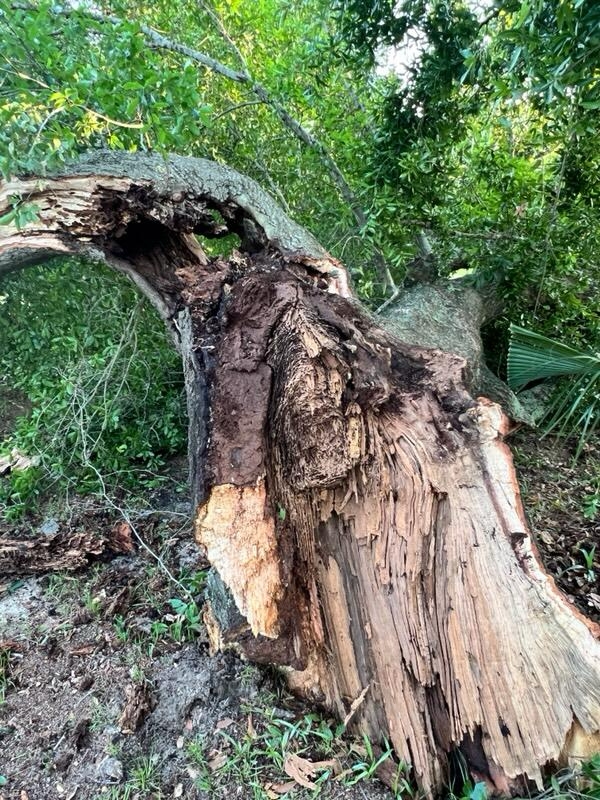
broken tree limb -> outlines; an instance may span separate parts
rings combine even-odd
[[[573,610],[543,569],[527,531],[510,453],[503,440],[509,422],[501,407],[484,396],[474,398],[465,355],[449,342],[447,352],[407,341],[385,329],[350,296],[344,270],[306,232],[294,225],[256,184],[223,167],[200,160],[114,153],[96,154],[53,178],[16,180],[0,188],[0,214],[15,195],[38,206],[38,219],[19,231],[13,225],[0,229],[0,272],[42,261],[50,254],[91,254],[129,275],[161,311],[183,356],[188,398],[192,486],[197,503],[196,539],[211,557],[236,607],[235,614],[219,599],[206,612],[216,641],[239,649],[250,658],[284,667],[289,684],[304,696],[330,708],[375,741],[384,735],[402,759],[411,764],[420,789],[431,795],[444,786],[452,754],[459,751],[471,774],[497,792],[517,792],[541,784],[545,766],[566,760],[572,747],[600,745],[600,650],[598,627]],[[208,259],[195,234],[221,236],[223,228],[241,234],[243,249],[227,258]]]
[[[17,576],[66,570],[70,571],[79,569],[88,565],[90,561],[106,553],[123,554],[132,552],[134,548],[129,527],[126,523],[117,523],[107,532],[99,530],[73,530],[68,527],[51,534],[25,532],[21,536],[15,533],[11,536],[0,535],[0,577]]]

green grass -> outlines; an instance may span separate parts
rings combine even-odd
[[[316,714],[306,714],[294,721],[277,717],[275,711],[262,707],[253,709],[249,712],[245,731],[236,725],[219,730],[216,738],[207,739],[197,738],[187,743],[186,750],[197,788],[211,794],[228,787],[228,791],[234,792],[243,786],[252,800],[269,800],[273,795],[273,785],[282,798],[290,796],[297,798],[318,797],[326,787],[331,791],[337,786],[349,786],[373,780],[379,767],[385,762],[393,759],[389,746],[375,747],[366,736],[362,741],[353,741],[343,736],[343,726]],[[396,784],[392,789],[392,795],[397,798],[412,794],[406,764],[395,764]],[[305,779],[310,785],[301,786],[294,778],[299,764],[301,780],[304,768],[310,770]]]

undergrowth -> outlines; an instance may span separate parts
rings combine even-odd
[[[129,282],[106,268],[79,260],[62,261],[26,270],[2,280],[0,287],[0,393],[18,390],[25,395],[32,410],[17,418],[13,431],[0,444],[0,455],[16,449],[39,462],[25,470],[15,470],[0,482],[0,507],[8,518],[18,517],[43,493],[56,490],[88,494],[130,490],[140,486],[155,487],[161,483],[160,470],[168,457],[186,450],[186,427],[183,376],[179,357],[167,339],[166,327],[148,303],[140,298]]]
[[[412,791],[406,764],[394,762],[390,746],[377,747],[366,737],[353,741],[343,737],[345,726],[311,712],[296,718],[270,703],[246,706],[247,717],[245,728],[226,719],[216,738],[198,737],[187,742],[186,750],[196,787],[210,796],[219,796],[224,787],[243,787],[251,800],[267,800],[274,797],[318,797],[325,788],[330,798],[332,786],[348,787],[374,779],[379,768],[387,761],[392,782],[392,796],[399,798]]]

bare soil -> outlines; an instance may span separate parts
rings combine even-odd
[[[105,553],[82,569],[51,574],[0,578],[0,775],[7,781],[0,789],[0,799],[15,800],[174,798],[300,798],[314,796],[281,769],[269,748],[269,730],[273,730],[271,749],[283,748],[310,760],[330,759],[339,773],[366,759],[364,748],[351,740],[333,739],[324,751],[312,730],[335,730],[335,720],[322,720],[285,693],[274,675],[243,662],[231,653],[211,655],[201,624],[180,634],[172,625],[179,620],[168,600],[187,597],[166,575],[164,566],[191,590],[200,604],[200,577],[206,566],[191,539],[189,524],[159,514],[136,525],[136,530],[161,559],[161,565],[140,546],[128,556]],[[375,779],[352,786],[345,785],[354,773],[326,779],[321,796],[351,800],[384,800],[392,794]],[[59,525],[79,531],[86,523],[107,539],[115,523],[108,515],[88,507]],[[0,525],[0,546],[4,537],[31,536],[24,525]],[[294,727],[299,728],[286,745],[281,738]],[[55,529],[56,520],[45,521],[46,526]]]

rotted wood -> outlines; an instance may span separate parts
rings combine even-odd
[[[68,526],[49,534],[16,531],[11,535],[0,535],[0,578],[11,577],[65,570],[70,571],[85,567],[93,560],[103,555],[130,554],[134,548],[130,526],[126,523],[118,523],[108,530],[73,530]]]
[[[575,747],[600,748],[600,632],[568,604],[543,569],[527,531],[510,454],[503,440],[509,422],[499,405],[475,395],[465,356],[405,343],[380,325],[351,298],[344,270],[308,234],[292,224],[254,182],[209,162],[111,154],[105,161],[98,155],[51,179],[16,181],[0,189],[0,211],[16,194],[39,206],[39,219],[22,230],[0,229],[0,272],[47,258],[50,253],[86,253],[128,273],[162,313],[185,360],[193,486],[197,500],[196,538],[220,576],[205,615],[216,646],[234,646],[252,659],[282,666],[293,689],[331,709],[376,741],[385,735],[399,756],[411,764],[420,787],[431,795],[444,785],[450,756],[458,749],[475,779],[485,780],[493,791],[510,793],[541,784],[544,766],[564,760]],[[195,235],[223,235],[223,226],[241,236],[242,248],[227,259],[208,259]]]

